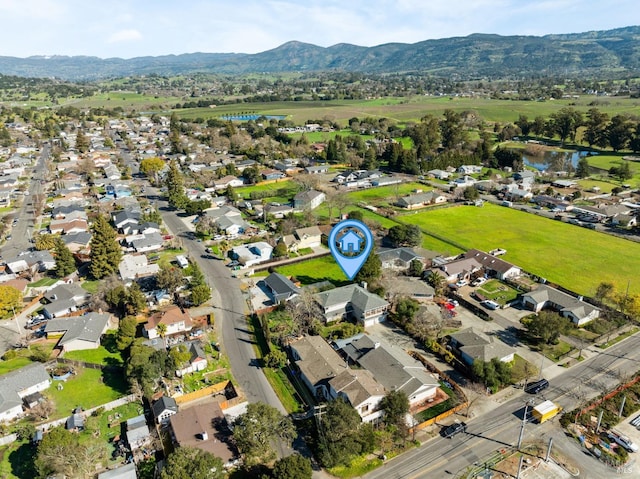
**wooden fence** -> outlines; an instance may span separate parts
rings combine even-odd
[[[220,394],[222,392],[226,392],[230,387],[235,394],[235,389],[232,384],[228,381],[225,381],[218,383],[196,391],[179,396],[175,398],[177,405],[183,404],[212,395]]]

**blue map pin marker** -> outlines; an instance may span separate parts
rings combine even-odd
[[[328,242],[330,250],[334,258],[349,279],[352,280],[361,268],[372,250],[373,246],[373,235],[365,224],[360,221],[356,220],[347,219],[336,224],[331,231]]]

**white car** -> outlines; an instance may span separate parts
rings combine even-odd
[[[610,432],[608,435],[610,439],[612,439],[629,452],[638,452],[638,446],[634,443],[627,437],[621,434],[615,433]]]
[[[486,301],[482,301],[481,304],[488,309],[493,310],[495,310],[499,308],[500,306],[497,302],[490,300],[484,300]]]
[[[469,282],[465,279],[464,279],[457,281],[455,284],[455,286],[459,288],[467,285],[468,283]]]
[[[480,277],[476,279],[471,283],[471,286],[475,287],[479,286],[483,284],[487,281],[487,279],[483,277]]]

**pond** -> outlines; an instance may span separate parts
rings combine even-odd
[[[221,116],[221,120],[232,121],[245,121],[256,120],[260,118],[282,120],[286,118],[286,115],[274,115],[252,114],[239,114],[237,115],[225,115]]]
[[[575,169],[580,158],[597,154],[589,151],[579,150],[578,151],[568,152],[545,151],[543,155],[530,155],[526,153],[523,154],[524,165],[532,167],[540,171],[550,170],[555,171],[565,171]]]

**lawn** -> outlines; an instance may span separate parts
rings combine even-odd
[[[546,345],[542,346],[541,353],[546,357],[556,363],[562,359],[565,354],[569,353],[573,349],[571,345],[563,341],[559,341],[557,345]]]
[[[35,361],[30,357],[38,350],[48,351],[49,356],[57,341],[48,341],[46,342],[39,342],[33,345],[28,349],[19,349],[11,350],[5,353],[5,357],[10,357],[12,358],[0,361],[0,375],[19,369]]]
[[[345,284],[349,282],[342,270],[331,255],[315,258],[297,263],[277,267],[277,272],[286,276],[294,276],[303,285],[307,285],[323,281],[329,281],[338,286]]]
[[[511,380],[514,385],[522,381],[526,378],[530,379],[531,377],[535,377],[538,373],[538,368],[520,356],[515,354],[511,369]]]
[[[236,193],[247,200],[252,192],[273,192],[274,197],[277,191],[284,189],[292,191],[292,197],[299,189],[298,185],[289,179],[283,179],[275,182],[261,183],[254,185],[235,188]]]
[[[495,301],[501,305],[505,305],[507,303],[516,299],[519,293],[517,290],[497,280],[490,280],[479,288],[478,287],[478,292],[488,299]]]
[[[18,357],[8,360],[4,360],[0,361],[0,375],[3,375],[15,370],[19,369],[27,365],[32,363],[33,361],[27,357]]]
[[[51,286],[60,280],[55,278],[44,277],[37,281],[29,284],[30,287],[40,287]]]
[[[488,204],[483,207],[463,206],[427,211],[398,218],[401,222],[418,225],[426,233],[432,232],[441,238],[446,238],[466,248],[475,248],[486,251],[499,247],[508,250],[503,259],[519,266],[525,270],[583,295],[593,295],[598,284],[604,281],[611,282],[621,289],[626,289],[629,281],[630,293],[640,293],[640,282],[634,281],[640,268],[640,244],[594,231],[530,214],[513,209]]]
[[[101,346],[95,349],[91,349],[66,352],[64,355],[65,358],[94,364],[107,365],[114,365],[118,366],[123,364],[123,359],[121,353],[116,349],[115,342],[116,331],[108,331],[103,338]]]
[[[104,404],[119,398],[127,394],[128,387],[122,370],[104,371],[98,369],[84,368],[75,368],[76,374],[71,376],[66,382],[54,381],[51,387],[43,393],[53,400],[56,406],[56,412],[52,415],[52,419],[62,418],[70,414],[73,409],[78,406],[87,409]],[[62,389],[58,389],[58,384],[62,384]]]
[[[36,449],[31,445],[29,441],[17,441],[5,447],[0,448],[0,476],[4,479],[32,479],[37,476],[33,460],[35,455]]]
[[[388,205],[403,196],[408,195],[415,190],[419,190],[428,191],[434,189],[421,183],[413,182],[392,185],[368,188],[347,193],[347,196],[355,202],[364,202],[372,204],[375,206],[382,204]]]
[[[97,293],[100,283],[100,281],[96,280],[87,280],[83,282],[82,281],[81,287],[90,293],[93,294]]]

